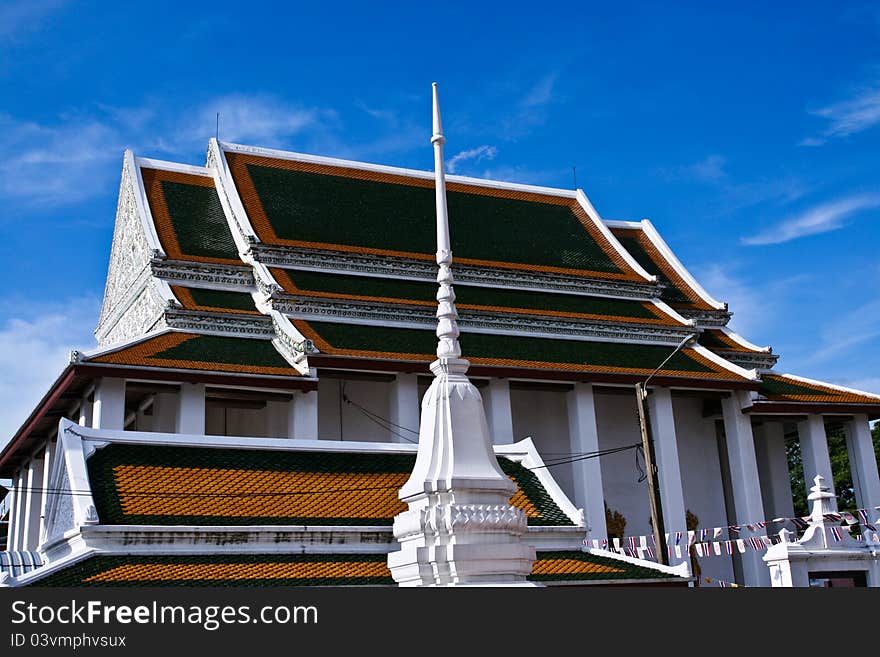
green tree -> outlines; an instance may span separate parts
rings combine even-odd
[[[845,434],[842,425],[827,425],[827,439],[835,489],[838,499],[838,509],[852,511],[857,508],[855,493],[849,463]],[[799,440],[796,435],[786,440],[786,454],[788,463],[795,515],[800,516],[808,515],[810,511],[807,499],[807,485],[805,481]],[[872,438],[875,454],[880,464],[880,421],[872,429]]]

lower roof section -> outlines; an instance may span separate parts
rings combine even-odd
[[[332,451],[307,451],[175,446],[119,443],[98,449],[86,462],[94,500],[102,525],[287,525],[392,526],[394,516],[407,508],[397,493],[410,476],[415,460],[415,453]],[[574,526],[570,517],[562,510],[533,471],[516,461],[499,455],[499,465],[518,487],[510,503],[524,511],[530,526]]]
[[[278,586],[394,586],[385,554],[214,554],[210,555],[100,555],[91,557],[29,584],[40,587],[83,586],[236,586],[253,587]],[[663,582],[684,584],[686,579],[651,567],[575,550],[537,552],[530,580],[545,583],[592,583],[599,584]]]
[[[121,366],[221,372],[258,375],[303,377],[301,373],[287,362],[277,350],[271,340],[217,335],[209,335],[176,331],[165,331],[145,336],[136,340],[104,350],[82,355],[83,362]]]
[[[761,378],[758,399],[746,411],[753,414],[832,414],[836,415],[865,414],[874,419],[880,417],[880,395],[783,373],[764,373]]]
[[[675,347],[665,345],[534,337],[470,332],[460,337],[465,357],[475,365],[530,370],[627,375],[645,377],[666,360]],[[436,335],[432,330],[371,325],[357,325],[317,321],[293,320],[295,327],[315,344],[320,352],[329,356],[368,359],[375,361],[405,361],[428,363],[435,359]],[[656,375],[660,376],[715,381],[750,383],[748,372],[733,365],[725,366],[722,360],[701,347],[688,347],[675,354]],[[310,362],[317,359],[310,356]]]

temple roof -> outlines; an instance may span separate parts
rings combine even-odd
[[[665,286],[660,297],[674,308],[684,310],[726,312],[726,304],[715,300],[694,278],[681,263],[648,220],[637,222],[621,222],[611,221],[607,223],[614,235],[640,265],[649,272],[657,276]]]
[[[762,375],[759,393],[761,398],[769,401],[784,402],[833,403],[846,404],[880,404],[880,395],[860,391],[836,385],[812,380],[790,374],[778,374],[774,373]]]
[[[70,586],[276,586],[394,586],[385,554],[338,554],[253,554],[165,555],[159,556],[137,555],[97,555],[33,582],[30,586],[47,587]],[[656,580],[683,583],[682,579],[666,572],[605,556],[573,550],[568,551],[538,551],[529,580],[548,583],[559,582],[610,584],[625,582],[635,584]]]
[[[435,221],[434,183],[432,174],[261,149],[250,149],[224,143],[223,153],[234,184],[257,239],[265,244],[408,258],[433,262],[436,245],[433,228]],[[530,270],[643,282],[650,279],[615,241],[600,220],[592,215],[574,192],[493,183],[449,176],[446,183],[453,251],[459,264]]]
[[[304,375],[284,359],[270,340],[223,335],[203,334],[165,329],[110,347],[80,354],[78,362],[146,368],[164,368],[178,370],[192,370],[273,376],[299,377]]]
[[[103,524],[192,525],[354,525],[391,526],[394,516],[407,508],[398,498],[398,491],[412,473],[415,455],[411,453],[224,449],[154,445],[113,444],[96,452],[87,463],[98,515]],[[574,526],[574,522],[559,507],[534,473],[515,460],[500,456],[499,464],[518,486],[511,503],[524,511],[530,526]]]
[[[511,368],[647,376],[672,352],[672,346],[664,345],[582,340],[551,337],[534,337],[471,332],[462,335],[461,341],[468,360],[477,365]],[[297,330],[311,340],[321,355],[381,360],[411,361],[429,363],[435,359],[436,337],[432,330],[361,324],[355,332],[349,324],[317,321],[293,320]],[[694,379],[751,381],[752,374],[727,363],[701,346],[684,348],[672,357],[658,375]]]

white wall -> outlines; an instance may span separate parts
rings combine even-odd
[[[516,441],[531,436],[536,448],[543,458],[548,459],[564,457],[572,451],[569,439],[566,390],[526,390],[514,388],[510,390],[514,437]],[[573,475],[571,463],[558,466],[550,467],[549,471],[569,498],[574,499],[573,490]]]
[[[345,396],[374,414],[388,420],[391,416],[390,402],[391,382],[364,380],[345,380],[333,378],[325,378],[319,381],[318,402],[318,431],[319,439],[328,440],[391,442],[394,437],[391,432],[368,418],[355,406],[342,402],[340,408],[340,392],[344,383]],[[417,443],[417,434],[400,431],[401,433]],[[411,427],[417,432],[419,427]]]
[[[719,452],[714,419],[703,418],[703,400],[698,398],[673,398],[673,406],[678,443],[685,507],[699,518],[699,527],[726,527],[728,523],[724,498]],[[698,558],[703,577],[734,581],[732,559],[722,551],[722,555]],[[726,530],[720,539],[727,540]]]
[[[600,457],[606,502],[610,508],[622,514],[627,522],[624,535],[647,535],[651,532],[649,495],[646,481],[639,483],[634,450]],[[632,394],[595,394],[596,411],[599,436],[599,448],[603,450],[641,442],[639,430],[634,388],[630,388]]]

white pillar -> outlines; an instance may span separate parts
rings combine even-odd
[[[92,428],[123,430],[125,417],[125,380],[116,378],[101,378],[97,384],[95,390],[92,417]]]
[[[22,530],[22,550],[35,550],[39,542],[40,518],[40,505],[43,493],[43,459],[34,457],[29,461],[27,471],[27,486],[28,490],[23,511],[24,523]]]
[[[778,517],[789,518],[794,515],[792,494],[785,446],[784,427],[781,422],[766,421],[755,429],[755,444],[765,515],[768,520]],[[774,531],[782,528],[775,526]]]
[[[572,462],[574,482],[574,499],[576,506],[583,509],[590,540],[607,538],[602,472],[599,458],[588,458]],[[595,452],[599,450],[599,441],[592,384],[577,383],[571,391],[567,393],[567,405],[570,444],[572,453]]]
[[[290,419],[290,425],[293,429],[291,437],[298,439],[318,440],[318,391],[302,392],[295,392],[290,408],[292,415]]]
[[[176,416],[176,432],[181,434],[194,435],[205,435],[205,384],[185,382],[181,384]]]
[[[180,401],[179,402],[178,393],[155,393],[152,408],[152,432],[176,433],[177,418]]]
[[[88,427],[92,426],[93,416],[93,403],[88,399],[88,395],[85,395],[81,400],[78,422],[79,425]]]
[[[8,512],[7,539],[6,550],[10,551],[15,549],[15,534],[17,527],[16,513],[18,506],[18,501],[21,494],[18,485],[17,477],[14,473],[11,482],[11,491],[7,494],[11,496],[8,503]]]
[[[494,444],[511,444],[515,442],[513,428],[509,381],[505,379],[492,378],[489,382],[484,401],[488,425]]]
[[[20,550],[23,541],[24,515],[23,511],[28,492],[25,488],[26,486],[26,470],[22,467],[14,480],[16,489],[15,506],[10,512],[10,529],[12,533],[11,550]]]
[[[671,393],[669,388],[654,388],[647,399],[649,416],[657,467],[665,532],[671,535],[678,531],[686,532],[686,510],[683,497],[683,491]],[[685,560],[676,558],[674,552],[669,563],[674,564]]]
[[[50,477],[51,469],[54,453],[54,444],[52,439],[48,439],[46,445],[43,460],[43,475],[44,489],[41,496],[40,507],[39,538],[38,543],[41,542],[46,530],[46,513],[49,497],[48,487],[50,484]]]
[[[849,461],[858,507],[869,509],[873,514],[875,506],[880,506],[880,476],[867,416],[862,414],[855,416],[845,424],[845,429]]]
[[[396,426],[392,426],[393,433],[391,434],[392,442],[418,442],[418,435],[420,420],[420,402],[418,394],[417,374],[398,374],[391,387],[390,404],[390,419]]]
[[[764,520],[764,510],[753,434],[750,417],[742,412],[742,408],[750,403],[749,392],[735,391],[722,400],[723,417],[731,486],[737,524],[744,524]],[[746,586],[770,586],[768,567],[762,561],[763,553],[755,551],[747,551],[742,557],[743,574]]]
[[[806,420],[798,422],[797,426],[806,485],[808,492],[816,475],[821,475],[832,494],[834,494],[833,478],[824,420],[821,415],[809,415]],[[829,501],[835,512],[837,509],[837,502],[835,498]]]

